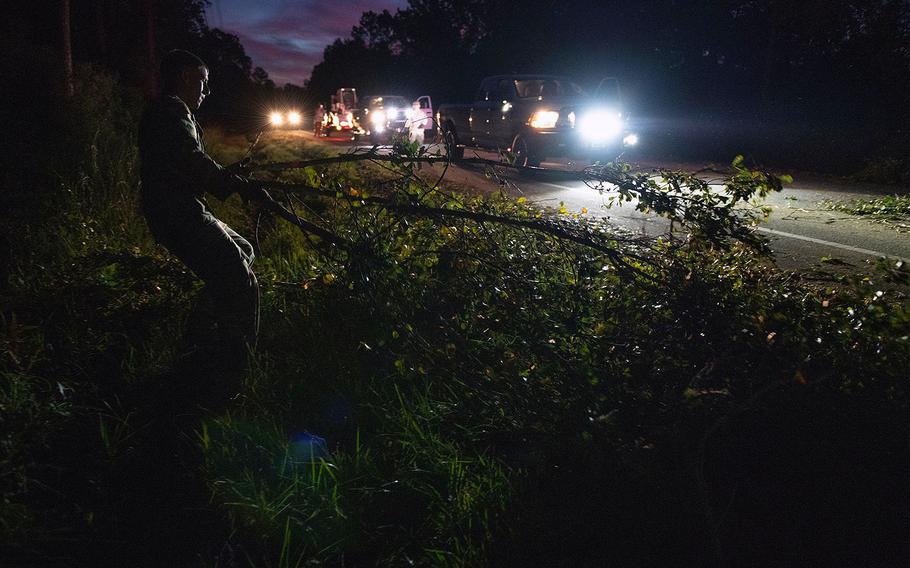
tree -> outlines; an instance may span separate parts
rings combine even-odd
[[[69,0],[60,0],[59,9],[62,44],[63,66],[64,71],[63,80],[63,91],[66,97],[72,96],[74,92],[74,81],[71,34],[70,19],[70,4]]]

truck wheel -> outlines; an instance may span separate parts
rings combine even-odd
[[[535,167],[539,166],[541,161],[540,157],[533,153],[525,137],[518,133],[513,140],[511,145],[512,153],[515,158],[515,165],[521,167]]]
[[[464,148],[458,145],[458,140],[454,130],[448,123],[442,127],[442,135],[447,155],[451,161],[458,161],[463,159],[464,153]]]

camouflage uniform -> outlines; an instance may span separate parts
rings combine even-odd
[[[203,194],[208,192],[221,199],[246,188],[246,180],[227,171],[206,154],[201,128],[188,108],[178,96],[164,96],[151,104],[143,116],[139,131],[139,151],[141,162],[141,206],[155,239],[187,265],[206,285],[206,289],[219,313],[218,320],[228,347],[240,340],[253,345],[258,331],[259,309],[259,286],[251,267],[254,257],[254,250],[250,243],[213,215]]]

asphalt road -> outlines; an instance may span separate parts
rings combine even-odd
[[[826,209],[820,202],[869,198],[887,194],[910,193],[910,188],[887,187],[790,172],[780,172],[792,174],[794,181],[781,192],[768,197],[766,204],[772,208],[771,218],[756,229],[768,237],[778,265],[785,269],[802,269],[837,266],[845,270],[866,268],[868,263],[877,258],[885,257],[910,263],[910,232],[902,232],[895,226]],[[626,229],[643,235],[656,236],[667,232],[668,222],[658,217],[637,212],[630,206],[607,208],[610,192],[600,193],[591,189],[566,172],[583,168],[584,163],[562,159],[543,163],[543,167],[558,170],[553,173],[523,175],[510,168],[493,168],[508,192],[543,206],[559,207],[561,202],[571,212],[601,216]],[[466,165],[449,167],[445,180],[480,190],[499,191],[501,186],[487,177],[482,166]],[[648,160],[636,161],[635,156],[625,158],[639,170],[648,171],[661,167],[694,171],[701,169],[705,164],[680,164]],[[335,146],[341,151],[349,149],[354,143],[345,139],[320,139],[319,143]],[[495,154],[467,150],[465,155],[496,159]],[[292,134],[316,141],[310,133]],[[436,165],[428,172],[441,172],[441,166]]]

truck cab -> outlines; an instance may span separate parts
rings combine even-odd
[[[441,105],[438,117],[444,137],[457,158],[467,146],[507,152],[518,166],[535,166],[548,156],[568,153],[574,149],[594,142],[605,146],[618,147],[622,145],[626,127],[621,112],[613,107],[601,106],[576,83],[567,77],[552,75],[501,75],[484,78],[471,105]]]
[[[404,132],[411,104],[405,97],[397,95],[371,95],[363,98],[363,107],[355,113],[355,119],[363,134],[367,135],[374,141],[379,141],[400,133]]]

